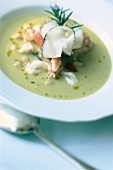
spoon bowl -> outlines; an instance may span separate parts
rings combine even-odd
[[[6,104],[2,104],[1,106],[0,104],[0,124],[1,128],[10,132],[17,134],[25,134],[33,132],[35,126],[38,122],[38,118],[34,117],[19,111],[11,107]]]

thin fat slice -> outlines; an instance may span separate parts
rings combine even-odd
[[[45,24],[44,25],[41,30],[41,34],[44,39],[45,37],[48,32],[49,31],[53,28],[59,25],[55,22],[57,21],[51,20]]]
[[[73,49],[78,49],[82,47],[83,43],[83,33],[81,29],[82,28],[75,28],[74,30],[75,34],[74,45],[73,44]]]
[[[56,58],[61,57],[62,52],[66,53],[67,55],[71,55],[74,41],[74,34],[73,30],[65,26],[58,26],[54,28],[49,31],[46,36],[45,39],[43,47],[43,57],[48,58]],[[66,33],[67,31],[69,34],[69,35],[67,38]]]

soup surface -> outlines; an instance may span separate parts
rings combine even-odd
[[[13,81],[17,84],[30,91],[39,95],[40,95],[52,98],[63,99],[76,99],[84,97],[92,94],[97,91],[105,84],[109,77],[111,69],[111,61],[110,56],[107,49],[102,41],[90,30],[86,27],[84,25],[82,29],[88,33],[93,43],[93,48],[89,51],[86,53],[77,55],[78,60],[82,62],[85,65],[81,67],[77,67],[77,72],[75,73],[77,78],[78,82],[73,86],[67,83],[64,77],[58,77],[57,79],[53,79],[51,84],[44,84],[47,79],[47,72],[43,71],[38,74],[35,75],[26,73],[24,69],[24,67],[19,68],[15,67],[14,66],[15,61],[22,61],[22,58],[28,56],[30,61],[36,60],[36,59],[33,55],[29,54],[19,54],[17,50],[10,51],[12,44],[18,44],[20,48],[22,44],[23,43],[19,40],[14,41],[11,38],[12,35],[18,32],[22,32],[23,30],[22,25],[27,23],[35,25],[38,24],[44,24],[45,21],[48,21],[48,17],[44,14],[43,13],[37,14],[27,15],[14,20],[14,21],[7,24],[2,30],[0,36],[0,63],[2,71]],[[62,57],[65,62],[69,61],[69,56]],[[34,45],[36,50],[37,50],[38,47]]]

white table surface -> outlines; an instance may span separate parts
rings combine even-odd
[[[49,138],[58,144],[63,148],[82,160],[90,164],[100,170],[113,170],[113,116],[99,120],[91,122],[83,122],[67,123],[55,121],[41,119],[41,126],[43,130]],[[8,133],[4,131],[0,130],[0,170],[75,170],[71,165],[50,149],[41,141],[33,134],[27,135],[22,136],[22,135],[18,136]],[[105,1],[113,5],[113,0],[102,0]]]

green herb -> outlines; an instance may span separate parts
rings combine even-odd
[[[16,60],[14,61],[18,61],[24,63],[20,60],[14,59]]]
[[[11,42],[15,45],[17,45],[19,44],[15,42]]]
[[[39,59],[41,61],[43,60],[38,56],[38,52],[32,52],[32,55]]]
[[[60,8],[56,3],[55,6],[50,5],[50,7],[52,11],[53,12],[51,12],[47,10],[44,10],[55,17],[54,18],[50,17],[48,18],[52,18],[50,19],[55,20],[58,24],[59,25],[64,25],[64,24],[72,14],[74,12],[71,12],[67,15],[69,16],[66,16],[66,12],[70,10],[70,9],[63,10],[63,8]]]
[[[15,39],[11,38],[10,37],[10,41],[13,41]]]
[[[38,76],[38,73],[35,73],[32,75],[37,76]]]
[[[44,94],[47,96],[49,96],[49,94],[47,93]]]
[[[23,64],[24,65],[25,65],[23,61],[15,59],[17,60],[14,61],[17,61]]]
[[[33,23],[29,23],[30,26],[33,26]]]
[[[76,86],[72,89],[78,90],[79,88],[79,86]]]
[[[72,28],[72,29],[83,26],[83,24],[79,24],[81,25],[76,25],[70,28]]]
[[[20,70],[23,71],[25,71],[25,69]]]
[[[30,82],[33,84],[36,82],[32,81]]]
[[[28,73],[25,72],[24,75],[27,76],[28,76]]]
[[[21,31],[17,32],[20,34],[23,34],[23,32]]]
[[[7,54],[9,58],[12,54],[12,50],[9,50],[7,53]]]
[[[60,76],[56,76],[55,79],[58,80],[60,79]]]
[[[66,12],[70,10],[71,9],[67,9],[63,10],[63,6],[61,9],[56,3],[54,6],[50,5],[50,7],[52,11],[45,10],[45,11],[53,16],[54,17],[48,17],[51,18],[51,19],[56,21],[58,25],[63,26],[72,14],[73,12],[72,11],[67,15],[66,16]],[[72,27],[72,29],[75,28],[82,26],[83,25],[76,25]]]

